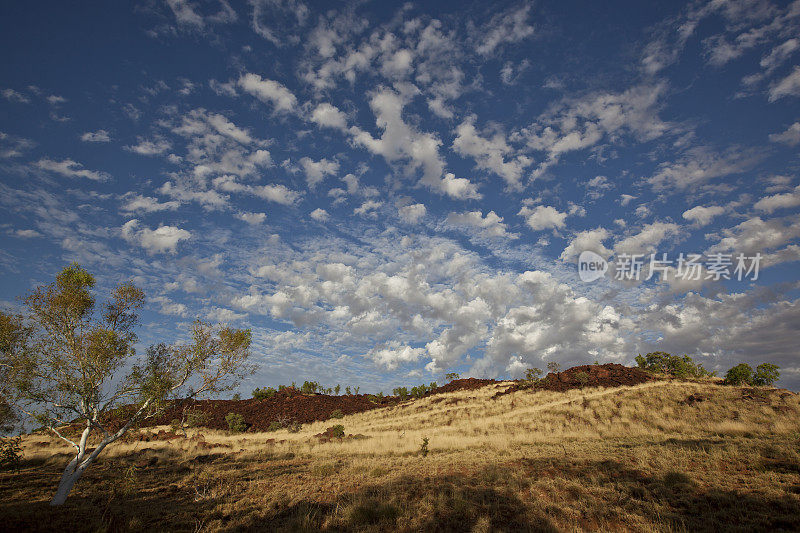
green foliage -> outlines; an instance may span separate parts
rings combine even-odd
[[[22,447],[22,439],[21,435],[16,437],[0,438],[0,469],[7,470],[13,470],[18,472],[20,468],[23,456]]]
[[[558,373],[560,370],[560,364],[555,361],[551,361],[547,363],[547,368],[550,373]]]
[[[339,419],[343,418],[345,416],[343,412],[339,409],[335,409],[330,415],[330,418],[334,418]]]
[[[237,393],[233,394],[232,399],[233,401],[237,401],[237,402],[241,400],[241,395],[238,391]]]
[[[758,386],[771,386],[780,378],[779,366],[769,363],[762,363],[756,367],[755,375],[753,377],[753,385]]]
[[[11,432],[14,428],[18,420],[17,414],[15,413],[13,408],[5,399],[0,396],[0,433],[5,432]]]
[[[457,373],[453,372],[451,373],[447,373],[445,376],[445,378],[448,382],[459,379],[460,375]]]
[[[378,394],[372,395],[372,394],[367,396],[367,397],[371,402],[376,404],[381,403],[381,402],[384,397],[384,396],[383,392],[379,392]]]
[[[423,457],[427,456],[429,452],[429,438],[427,437],[423,437],[419,452]]]
[[[277,391],[272,387],[268,387],[264,388],[258,388],[254,389],[252,393],[252,397],[257,400],[261,400],[273,397]]]
[[[674,356],[668,353],[659,351],[650,353],[644,356],[638,355],[635,359],[639,367],[649,372],[660,374],[664,374],[678,378],[700,378],[715,375],[705,369],[702,364],[696,363],[688,355],[678,356]]]
[[[267,431],[276,431],[282,429],[283,429],[284,425],[280,422],[278,421],[274,421],[269,424]]]
[[[319,382],[313,381],[304,381],[304,382],[300,389],[302,393],[309,394],[320,392],[323,388]]]
[[[296,421],[289,421],[286,425],[288,432],[293,433],[297,433],[301,430],[302,426],[303,425]]]
[[[393,389],[393,395],[398,396],[401,400],[405,400],[409,397],[409,393],[407,388],[405,387],[400,387]]]
[[[351,390],[349,386],[346,386],[345,389],[346,395],[351,395]]]
[[[77,455],[84,459],[79,471],[76,465],[64,471],[63,476],[80,475],[108,445],[124,435],[126,431],[144,417],[157,416],[166,406],[180,404],[196,397],[212,396],[234,389],[242,378],[256,369],[248,363],[251,331],[216,327],[197,321],[193,323],[187,344],[157,344],[150,347],[143,357],[138,357],[134,348],[137,342],[136,329],[140,322],[138,313],[144,304],[144,292],[128,282],[123,282],[110,292],[102,303],[97,303],[92,292],[96,281],[87,271],[74,264],[63,269],[50,284],[37,287],[24,298],[25,316],[0,315],[0,396],[44,426],[53,429],[67,420],[85,424]],[[104,433],[100,440],[88,437],[100,427],[102,420],[119,405],[130,406],[120,432]],[[62,493],[53,505],[63,504]],[[86,445],[90,441],[95,448],[87,452]]]
[[[341,388],[340,384],[337,384],[333,389],[335,395],[339,395],[341,390]]]
[[[575,379],[577,380],[581,387],[584,387],[589,381],[590,376],[587,372],[583,371],[575,373]]]
[[[231,432],[238,433],[244,432],[247,428],[247,427],[244,421],[244,417],[240,414],[231,412],[226,415],[225,419]]]
[[[731,368],[726,374],[725,379],[725,383],[731,385],[771,386],[778,380],[780,374],[778,366],[770,363],[763,363],[757,366],[755,371],[747,364],[742,363]]]
[[[422,384],[418,386],[412,387],[410,392],[410,396],[419,400],[439,386],[436,382],[432,382],[428,385]]]
[[[538,368],[527,368],[525,375],[525,380],[531,382],[536,382],[540,379],[542,374],[542,370]]]
[[[334,426],[330,428],[328,428],[330,436],[336,438],[343,438],[345,435],[344,426],[340,424]]]
[[[736,385],[751,384],[753,377],[753,369],[747,364],[742,363],[735,366],[728,370],[725,377],[725,384]]]
[[[198,427],[205,426],[208,422],[209,418],[209,414],[203,411],[194,409],[192,410],[187,410],[185,416],[186,427]]]

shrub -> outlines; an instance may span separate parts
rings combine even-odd
[[[649,353],[644,356],[638,355],[635,359],[639,367],[649,372],[667,375],[678,378],[699,378],[715,375],[705,369],[702,364],[694,362],[688,355],[678,356],[674,356],[668,353],[658,351]]]
[[[309,394],[316,393],[323,388],[319,382],[313,381],[304,381],[304,382],[300,389],[303,393]]]
[[[244,432],[247,428],[247,427],[244,421],[244,417],[240,414],[231,412],[226,415],[225,419],[228,425],[230,431],[236,433]]]
[[[758,386],[771,386],[779,379],[780,375],[778,366],[770,363],[762,363],[756,367],[756,370],[752,380],[752,384]]]
[[[183,430],[183,423],[178,419],[172,419],[169,424],[171,429],[173,433],[178,433],[178,432]]]
[[[291,433],[297,433],[301,430],[302,426],[303,425],[296,421],[290,421],[286,426],[287,430]]]
[[[725,380],[725,384],[736,385],[751,384],[753,377],[753,370],[749,365],[742,363],[733,367],[726,373]]]
[[[428,446],[429,442],[429,438],[427,437],[423,437],[419,452],[423,457],[427,456],[429,452],[429,448]]]
[[[330,418],[334,418],[339,419],[343,418],[345,416],[343,412],[339,409],[337,409],[330,413]]]
[[[547,363],[547,368],[549,372],[554,373],[558,373],[560,370],[560,364],[554,361],[551,361]]]
[[[209,414],[203,411],[199,410],[187,410],[185,416],[186,426],[191,427],[199,427],[203,426],[207,424],[209,419]]]
[[[448,382],[459,379],[460,375],[458,373],[452,372],[454,373],[447,373],[445,376],[445,378]]]
[[[237,401],[237,402],[241,400],[241,394],[237,392],[233,394],[232,399],[233,401]]]
[[[429,391],[425,384],[421,384],[423,385],[412,387],[410,392],[411,396],[417,399],[421,399]]]
[[[332,427],[327,430],[328,431],[330,436],[336,438],[343,438],[345,435],[344,426],[340,424]]]
[[[16,437],[0,438],[0,469],[7,470],[13,470],[19,472],[23,455],[22,448],[22,439],[21,435]]]
[[[268,387],[264,388],[258,388],[254,389],[252,393],[252,397],[257,400],[261,400],[273,397],[277,391],[272,387]]]
[[[285,426],[280,422],[278,421],[274,421],[272,422],[271,422],[267,429],[267,431],[276,431],[281,429]]]
[[[405,400],[408,398],[409,394],[408,389],[405,387],[400,387],[393,389],[393,395],[398,396],[401,400]]]
[[[337,384],[333,389],[333,390],[336,396],[340,394],[341,388],[340,384]]]
[[[590,376],[587,372],[583,371],[575,373],[575,377],[576,381],[580,384],[581,387],[584,387],[589,381]]]

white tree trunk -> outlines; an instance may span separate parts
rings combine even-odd
[[[78,465],[76,457],[68,464],[64,471],[60,482],[56,492],[50,503],[51,506],[58,506],[63,504],[74,486],[85,470],[90,465],[92,461],[91,457],[85,461]]]
[[[87,427],[84,431],[79,445],[77,445],[78,452],[65,469],[58,487],[56,493],[50,503],[51,506],[58,506],[63,504],[72,489],[85,470],[89,467],[104,449],[108,445],[122,437],[145,410],[152,401],[148,398],[130,420],[120,429],[115,433],[107,436],[88,457],[84,459],[88,438],[92,428],[91,423],[87,421]]]

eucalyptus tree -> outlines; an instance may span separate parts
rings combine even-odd
[[[17,315],[0,313],[0,391],[4,400],[28,417],[72,446],[75,453],[65,468],[51,505],[62,505],[80,477],[105,449],[142,420],[156,416],[169,405],[230,390],[255,368],[249,363],[251,330],[212,326],[197,320],[191,325],[187,343],[152,345],[143,357],[137,356],[134,346],[137,340],[135,329],[140,323],[139,312],[145,301],[144,292],[129,282],[121,283],[100,306],[93,293],[95,278],[77,264],[62,269],[53,283],[36,288],[23,299],[24,313]],[[111,427],[108,420],[119,420],[120,413],[124,413],[122,420]],[[74,437],[76,425],[80,436]]]

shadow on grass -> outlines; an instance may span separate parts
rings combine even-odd
[[[542,459],[526,459],[465,473],[423,477],[405,476],[364,486],[335,498],[320,494],[319,499],[298,501],[287,493],[284,501],[260,499],[258,491],[248,491],[248,481],[257,478],[271,484],[275,473],[308,475],[306,463],[229,461],[211,475],[239,482],[231,491],[197,495],[195,483],[185,472],[185,464],[162,461],[139,472],[135,490],[124,490],[124,469],[128,463],[109,461],[88,472],[64,507],[51,509],[45,498],[52,494],[60,472],[26,468],[20,475],[0,475],[0,529],[12,531],[196,531],[384,531],[535,531],[633,529],[649,523],[653,529],[697,531],[800,531],[800,500],[789,487],[782,495],[701,486],[687,472],[667,471],[654,476],[615,461],[581,461],[554,457]],[[545,501],[535,500],[533,488],[538,483],[550,491]]]
[[[149,490],[111,497],[103,488],[111,483],[102,469],[89,473],[63,507],[52,509],[39,495],[36,501],[7,501],[0,503],[0,513],[4,518],[3,529],[23,531],[154,531],[194,531],[204,525],[204,530],[247,531],[559,531],[544,513],[534,514],[501,480],[505,470],[491,469],[467,476],[457,475],[418,478],[404,477],[370,485],[331,501],[304,501],[282,504],[273,502],[265,504],[243,498],[231,505],[231,497],[208,498],[196,502],[192,492],[176,483],[158,483],[159,479],[169,479],[170,472],[153,467],[141,482],[154,484]],[[41,474],[23,472],[30,492],[44,489],[49,496],[58,477],[53,473]],[[6,492],[8,479],[4,475],[0,480],[0,498]]]
[[[545,513],[533,511],[504,485],[487,486],[486,482],[494,479],[496,469],[488,469],[472,475],[451,475],[418,478],[404,477],[382,484],[375,484],[327,503],[302,501],[281,509],[276,513],[242,527],[241,531],[420,531],[443,532],[482,531],[559,531]]]
[[[705,488],[697,484],[688,473],[669,471],[660,476],[651,476],[613,460],[593,462],[566,462],[556,463],[547,459],[524,461],[524,468],[530,473],[565,479],[585,487],[596,486],[612,487],[619,493],[616,504],[622,514],[636,514],[655,524],[660,524],[672,530],[699,531],[800,531],[800,500],[792,494],[791,487],[787,487],[785,494],[779,497],[769,496],[759,491],[725,490],[718,487]]]

